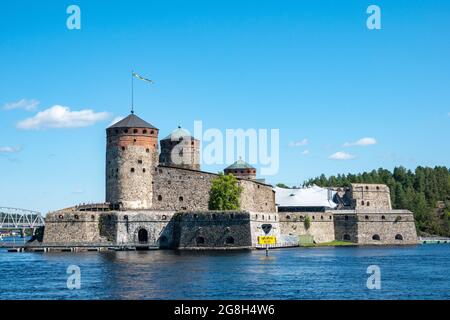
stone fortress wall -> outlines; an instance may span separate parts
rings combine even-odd
[[[153,178],[153,209],[158,210],[181,211],[204,211],[208,210],[209,194],[213,178],[217,178],[217,174],[201,171],[182,168],[163,166],[161,165],[155,168]],[[274,192],[271,186],[254,181],[238,179],[238,183],[243,187],[240,206],[241,210],[251,211],[272,212],[276,212]]]
[[[333,213],[331,212],[284,212],[279,214],[280,225],[282,234],[294,236],[303,236],[305,235],[310,236],[318,243],[330,242],[335,240],[335,233]],[[305,223],[306,217],[309,217],[310,222],[310,227],[306,230]]]

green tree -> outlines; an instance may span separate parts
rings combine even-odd
[[[242,192],[242,187],[240,186],[236,177],[230,174],[225,176],[223,173],[219,173],[218,177],[212,180],[212,185],[209,194],[209,210],[239,210],[240,206],[240,196]]]
[[[307,231],[310,227],[311,225],[311,220],[309,216],[306,216],[305,220],[304,221],[304,226]]]
[[[290,187],[283,183],[277,183],[276,186],[280,188],[282,188],[289,189]]]

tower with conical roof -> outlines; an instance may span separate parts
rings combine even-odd
[[[107,138],[106,157],[106,202],[109,202],[114,208],[133,209],[150,209],[152,205],[152,190],[153,172],[158,164],[158,129],[149,123],[143,120],[132,113],[122,120],[114,124],[106,129]]]
[[[224,169],[224,173],[227,174],[231,174],[237,177],[238,178],[251,180],[255,180],[256,178],[256,168],[255,168],[244,161],[241,158],[235,162],[231,165]]]
[[[195,170],[200,170],[200,141],[191,136],[189,132],[179,126],[179,127],[166,137],[160,141],[161,149],[161,153],[159,159],[159,163],[163,165],[184,168]]]

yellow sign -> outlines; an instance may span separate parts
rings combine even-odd
[[[262,245],[271,244],[276,244],[276,237],[274,236],[258,236],[258,243]]]

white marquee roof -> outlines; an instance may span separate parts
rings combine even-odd
[[[334,208],[338,205],[331,200],[336,192],[332,190],[326,188],[322,188],[314,185],[314,186],[296,189],[288,189],[276,187],[274,188],[275,192],[275,201],[278,206],[287,207],[325,207]]]

